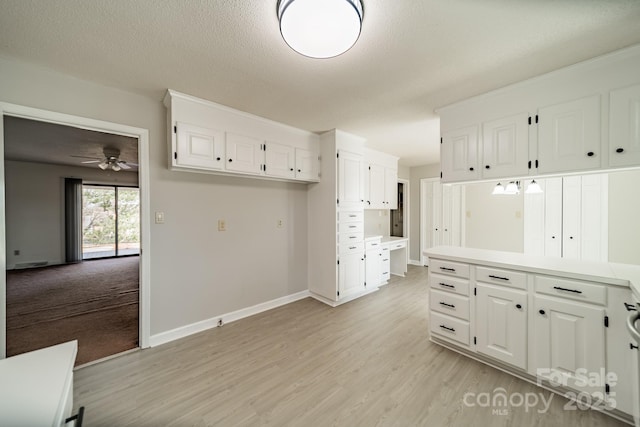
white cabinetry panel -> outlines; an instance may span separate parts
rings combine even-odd
[[[294,166],[294,147],[289,146],[267,141],[264,147],[265,166],[264,171],[266,175],[293,179],[295,177]]]
[[[339,299],[343,299],[352,295],[356,294],[365,290],[364,280],[365,276],[365,266],[364,251],[358,251],[353,253],[341,254],[339,258],[338,281]]]
[[[361,155],[340,150],[338,158],[338,198],[340,207],[355,207],[359,208],[363,206],[363,197],[362,193],[363,189],[362,159]]]
[[[318,153],[313,151],[299,148],[295,148],[295,175],[296,179],[313,181],[319,179],[319,166]]]
[[[526,369],[527,341],[527,316],[526,312],[527,295],[526,291],[520,291],[479,283],[477,284],[476,317],[477,351],[522,369]]]
[[[595,169],[601,167],[600,136],[600,123],[601,119],[600,96],[598,95],[539,109],[538,146],[539,173],[558,172]]]
[[[227,160],[226,165],[227,170],[247,173],[260,174],[263,162],[264,154],[262,150],[263,143],[261,140],[247,136],[232,133],[228,132],[226,142],[226,156]]]
[[[398,209],[398,172],[396,168],[388,168],[388,166],[385,170],[385,209]]]
[[[528,114],[523,113],[516,115],[483,123],[483,129],[482,150],[483,154],[482,171],[483,178],[489,178],[523,176],[528,174],[529,145],[528,136]]]
[[[535,295],[535,330],[534,331],[535,343],[534,349],[535,365],[539,370],[537,374],[541,377],[552,380],[558,383],[564,383],[575,389],[590,393],[597,392],[604,393],[604,388],[602,384],[595,387],[580,383],[579,376],[583,377],[591,373],[600,373],[605,364],[604,309],[543,296]]]
[[[205,128],[185,123],[177,123],[176,155],[174,158],[174,163],[179,166],[184,166],[219,170],[224,168],[225,131]]]
[[[443,181],[464,181],[473,180],[479,177],[478,168],[478,144],[479,130],[477,125],[461,128],[443,134],[441,146],[442,177]]]
[[[630,87],[616,90],[611,92],[610,97],[610,111],[609,144],[610,149],[609,158],[609,166],[632,166],[640,164],[640,85]]]

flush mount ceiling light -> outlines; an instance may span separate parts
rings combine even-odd
[[[363,18],[363,5],[361,0],[278,0],[277,7],[277,14],[283,39],[293,50],[307,57],[323,59],[337,56],[347,51],[355,44],[359,37]]]

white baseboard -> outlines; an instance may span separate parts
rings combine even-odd
[[[422,262],[418,260],[409,260],[409,264],[412,265],[419,266],[423,266]]]
[[[251,316],[262,312],[288,304],[311,296],[309,290],[299,292],[269,301],[221,315],[215,316],[211,318],[157,334],[151,336],[149,340],[150,348],[159,345],[200,332],[219,326],[219,320],[225,324]]]
[[[377,292],[380,288],[377,287],[363,291],[344,298],[338,301],[334,301],[317,294],[310,292],[309,296],[332,307],[336,307],[340,305],[353,300],[361,297],[370,293]]]

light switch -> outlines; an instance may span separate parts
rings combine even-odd
[[[282,228],[283,226],[283,221],[282,219],[278,219],[277,222],[277,228]]]
[[[226,231],[226,221],[223,219],[219,219],[218,222],[218,231]]]
[[[163,224],[165,219],[164,212],[155,212],[155,223],[158,224]]]

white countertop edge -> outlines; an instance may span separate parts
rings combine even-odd
[[[636,295],[640,297],[640,265],[591,262],[558,258],[526,255],[521,253],[488,250],[447,246],[439,246],[423,251],[423,254],[431,258],[440,258],[473,264],[480,264],[494,267],[519,270],[534,273],[559,276],[581,280],[592,281],[614,286],[630,287]]]
[[[391,243],[395,242],[406,241],[408,242],[408,237],[404,237],[388,236],[384,236],[382,239],[382,243]]]

